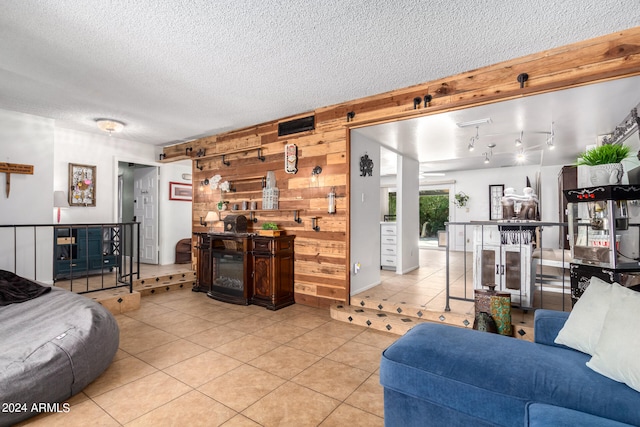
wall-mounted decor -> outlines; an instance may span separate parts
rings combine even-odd
[[[373,160],[369,158],[368,154],[366,154],[360,158],[360,169],[361,173],[360,176],[372,176],[373,168],[374,167]]]
[[[503,196],[504,190],[504,185],[489,185],[489,200],[490,220],[498,220],[503,219],[502,205],[501,200]]]
[[[169,185],[170,185],[169,198],[170,200],[187,201],[192,201],[192,185],[183,183],[174,182],[170,182]]]
[[[70,188],[69,195],[69,206],[96,206],[96,166],[83,165],[69,163],[69,184]]]
[[[285,152],[284,150],[285,158],[285,172],[291,174],[297,173],[297,163],[298,159],[297,152],[297,148],[296,144],[290,143],[285,146]]]

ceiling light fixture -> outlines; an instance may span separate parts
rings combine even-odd
[[[555,132],[554,131],[554,122],[552,122],[551,125],[551,130],[550,135],[546,142],[547,145],[550,150],[552,150],[555,148],[554,143]]]
[[[526,158],[525,154],[524,149],[521,148],[516,155],[516,162],[518,163],[522,163],[524,162]]]
[[[109,133],[110,135],[115,132],[116,133],[121,132],[125,125],[124,123],[116,120],[110,119],[101,119],[103,118],[95,120],[97,127],[101,130]]]
[[[479,126],[476,126],[476,135],[470,139],[470,142],[468,146],[468,149],[470,152],[474,150],[475,146],[475,142],[479,139]]]
[[[523,143],[523,131],[520,132],[520,137],[515,140],[515,145],[516,147],[520,147]]]
[[[491,143],[493,144],[488,144],[487,147],[489,148],[489,152],[484,152],[483,155],[485,156],[484,163],[487,164],[490,162],[490,158],[491,158],[493,154],[492,150],[496,147],[496,144],[495,144]]]
[[[485,118],[481,119],[464,122],[460,122],[455,124],[461,128],[467,127],[474,126],[478,127],[479,125],[492,123],[491,122],[491,118]]]

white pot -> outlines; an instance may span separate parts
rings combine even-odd
[[[592,166],[589,168],[589,172],[591,184],[595,186],[602,185],[609,185],[620,184],[623,174],[623,167],[621,163],[612,163],[600,165]]]

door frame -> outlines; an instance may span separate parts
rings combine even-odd
[[[133,158],[125,158],[114,156],[113,161],[113,187],[114,191],[113,198],[116,201],[113,204],[113,214],[114,222],[118,220],[119,204],[119,187],[118,183],[119,179],[119,162],[128,163],[133,163],[141,166],[150,167],[155,167],[158,172],[158,177],[160,177],[161,172],[160,168],[161,164],[156,162],[150,162],[146,159],[131,157]],[[157,253],[158,253],[158,264],[162,256],[161,251],[160,239],[161,235],[159,215],[160,215],[160,200],[161,192],[159,186],[160,182],[158,182],[158,199],[157,201],[158,213],[155,217]],[[134,255],[133,259],[137,260],[137,255]],[[137,241],[133,242],[137,245]],[[137,248],[134,252],[137,252]]]

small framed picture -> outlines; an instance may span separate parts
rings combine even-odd
[[[175,182],[170,182],[169,185],[170,185],[169,198],[170,200],[187,201],[192,201],[192,184],[187,184]]]
[[[504,185],[489,185],[489,202],[490,220],[498,220],[503,219],[501,199],[502,199],[504,190]]]
[[[68,194],[70,206],[81,206],[85,207],[89,206],[94,207],[96,206],[96,166],[83,165],[69,163],[69,188],[70,190]]]

